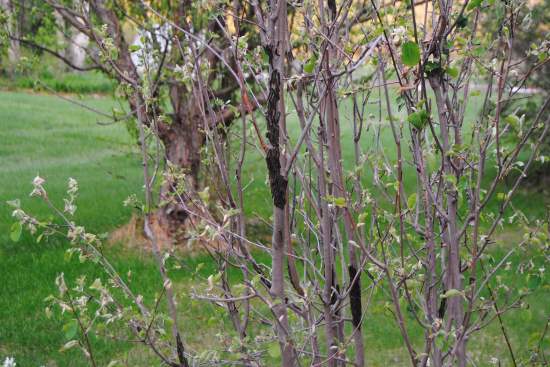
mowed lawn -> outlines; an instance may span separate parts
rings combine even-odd
[[[26,232],[17,244],[9,240],[9,230],[12,223],[11,210],[6,204],[7,200],[20,198],[24,209],[43,216],[50,215],[49,210],[38,200],[29,198],[32,180],[37,174],[46,179],[46,187],[53,201],[61,205],[69,176],[77,179],[81,188],[76,221],[95,233],[105,232],[125,222],[131,213],[121,203],[130,193],[139,193],[140,183],[139,157],[134,153],[134,146],[123,125],[99,126],[100,116],[55,97],[35,94],[0,92],[0,344],[0,358],[14,354],[19,366],[57,365],[62,366],[85,365],[79,351],[59,353],[58,349],[65,343],[61,319],[55,318],[48,320],[45,316],[44,298],[55,291],[54,278],[63,271],[70,280],[82,273],[95,277],[102,272],[87,264],[80,264],[77,260],[65,261],[64,256],[67,246],[64,241],[54,240],[38,243]],[[113,100],[103,98],[83,98],[81,102],[107,112],[114,106]],[[135,255],[116,262],[121,266],[144,267]]]
[[[104,271],[90,263],[80,263],[76,256],[67,260],[66,250],[71,246],[62,238],[51,238],[37,243],[35,238],[26,232],[16,244],[10,239],[11,215],[12,210],[5,202],[20,198],[22,207],[28,212],[44,218],[52,214],[45,204],[29,195],[33,178],[38,175],[46,179],[45,186],[52,201],[62,208],[68,177],[76,178],[80,188],[75,221],[92,233],[104,234],[126,223],[132,214],[129,208],[124,207],[123,202],[130,194],[143,195],[143,184],[141,160],[135,143],[123,124],[99,125],[105,118],[55,96],[29,93],[0,91],[0,362],[7,356],[15,356],[18,366],[88,366],[87,362],[80,350],[58,351],[67,340],[63,328],[68,319],[59,316],[59,311],[50,319],[46,318],[44,298],[56,293],[55,278],[63,272],[70,285],[83,274],[90,280],[99,277],[105,279]],[[131,270],[133,291],[144,296],[145,303],[152,307],[163,285],[149,251],[105,244],[103,250],[120,274],[126,274]],[[188,295],[181,291],[183,329],[188,343],[197,347],[204,345],[203,337],[209,335],[214,344],[213,335],[220,326],[213,327],[212,315],[220,315],[222,326],[225,321],[222,313],[207,304],[190,301]],[[150,357],[139,345],[111,341],[107,344],[103,339],[91,337],[99,365],[105,366],[112,360],[129,361],[130,365],[148,366],[152,364]],[[214,264],[200,254],[182,260],[178,269],[170,274],[182,289],[189,282],[188,277],[202,263],[199,275],[202,280],[214,272]],[[117,104],[109,97],[83,97],[70,96],[86,105],[108,113]],[[210,321],[211,331],[203,326]],[[200,326],[202,333],[195,332]]]
[[[26,232],[18,243],[10,241],[11,210],[4,202],[20,197],[24,209],[46,217],[50,212],[39,200],[28,198],[32,179],[38,174],[46,179],[46,187],[54,202],[61,203],[69,176],[78,179],[80,189],[76,221],[94,233],[105,233],[127,222],[132,212],[121,204],[129,194],[142,195],[141,163],[135,145],[123,124],[100,126],[97,122],[106,120],[98,115],[53,96],[17,92],[0,92],[0,361],[6,356],[15,356],[19,366],[86,366],[87,362],[79,351],[58,352],[66,341],[63,330],[64,321],[57,313],[50,319],[46,318],[44,298],[55,292],[54,278],[62,271],[70,281],[84,273],[89,279],[103,276],[101,270],[88,263],[81,264],[77,259],[65,260],[65,254],[68,244],[60,238],[38,243]],[[391,313],[384,306],[387,293],[377,292],[365,324],[367,359],[372,366],[407,365],[401,340]],[[548,316],[547,304],[550,294],[546,280],[536,293],[526,298],[531,307],[505,314],[504,321],[517,355],[525,358],[538,339]],[[190,300],[187,293],[183,290],[180,297],[182,329],[192,349],[216,344],[218,330],[229,333],[219,308]],[[123,275],[132,270],[132,288],[151,305],[161,285],[156,268],[145,250],[123,248],[119,246],[106,246],[104,251]],[[265,164],[258,154],[251,151],[246,163],[245,211],[250,215],[269,216],[270,198],[265,181]],[[138,366],[160,365],[150,362],[148,355],[138,345],[92,339],[100,365],[107,365],[111,359],[129,360],[129,365]],[[489,365],[491,356],[501,358],[504,367],[510,364],[498,326],[494,325],[484,331],[469,343],[479,366]],[[198,263],[205,263],[200,273],[205,277],[214,271],[214,265],[206,256],[183,259],[183,268],[171,272],[179,289],[186,289],[204,277],[190,279]],[[515,202],[516,207],[524,209],[529,217],[541,217],[545,210],[545,198],[538,194],[523,190]],[[506,247],[521,239],[522,234],[515,228],[502,229],[492,253],[496,259],[502,256]],[[84,97],[81,102],[106,112],[116,105],[112,99],[105,97]],[[394,154],[391,136],[385,124],[380,142],[390,157]],[[514,287],[523,287],[523,280],[514,278],[514,271],[501,274],[501,280]],[[374,122],[363,141],[365,147],[374,146]],[[353,148],[347,145],[343,157],[348,162],[353,162]],[[351,137],[350,122],[343,118],[343,135]],[[420,343],[422,335],[420,328],[412,329],[413,340]],[[409,167],[406,172],[407,185],[414,185],[413,172]],[[473,119],[477,111],[471,110],[467,118]],[[351,108],[344,103],[343,115]],[[521,260],[515,256],[511,261],[515,264]],[[288,125],[297,126],[295,119]],[[533,207],[534,200],[542,204]]]

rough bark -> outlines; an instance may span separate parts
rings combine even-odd
[[[169,87],[170,100],[173,108],[172,122],[159,121],[160,107],[155,104],[145,105],[133,96],[128,97],[131,110],[146,116],[145,125],[158,129],[158,135],[164,145],[165,159],[172,164],[186,173],[188,189],[196,190],[199,186],[200,151],[204,142],[203,123],[199,102],[189,90],[181,83],[172,83]],[[137,68],[132,59],[128,43],[124,37],[120,23],[114,12],[108,8],[103,0],[96,0],[91,2],[92,9],[96,12],[104,23],[108,26],[109,32],[118,50],[118,58],[113,61],[112,67],[119,72],[118,77],[121,82],[126,81],[125,77],[138,83],[140,77]],[[161,200],[168,200],[168,204],[160,209],[157,214],[162,230],[168,233],[168,237],[178,238],[177,234],[178,230],[184,230],[185,222],[189,216],[184,205],[190,194],[170,200],[169,196],[174,192],[176,184],[172,178],[168,177],[161,189]],[[177,20],[183,17],[184,7],[180,6],[175,16]],[[175,47],[173,51],[174,62],[183,57]],[[179,35],[183,40],[183,34]]]
[[[273,206],[272,266],[272,279],[270,292],[274,300],[272,310],[276,318],[276,331],[282,353],[282,366],[289,367],[297,365],[296,356],[289,331],[284,282],[284,269],[285,249],[290,245],[285,243],[285,234],[288,229],[289,220],[285,217],[288,212],[286,208],[288,204],[288,180],[283,174],[285,159],[280,151],[284,143],[284,134],[286,126],[285,115],[284,90],[282,78],[285,55],[288,48],[287,9],[286,0],[275,0],[270,2],[271,14],[270,28],[271,33],[269,42],[265,42],[264,46],[269,58],[269,70],[270,76],[266,118],[267,122],[267,134],[268,144],[266,148],[266,163],[268,170]]]
[[[166,161],[185,173],[185,184],[189,192],[198,190],[200,182],[199,174],[201,165],[201,149],[206,139],[202,128],[203,120],[196,100],[177,87],[173,87],[170,94],[174,111],[171,123],[158,123],[159,136],[164,146]],[[160,194],[161,200],[165,200],[167,204],[159,210],[158,215],[162,227],[178,239],[178,231],[185,230],[185,223],[189,217],[188,209],[186,204],[191,195],[173,197],[177,184],[173,178],[168,176],[162,186]]]
[[[447,250],[446,269],[444,280],[446,290],[453,289],[463,291],[461,270],[460,269],[460,245],[458,237],[457,226],[458,221],[457,210],[458,193],[454,185],[448,182],[446,184],[447,219],[442,222],[444,230],[442,237]],[[440,73],[434,73],[429,79],[431,86],[434,91],[440,126],[443,162],[443,170],[446,176],[454,176],[458,178],[459,173],[456,168],[452,163],[449,153],[451,144],[449,133],[449,112],[444,101],[441,77]],[[455,329],[460,329],[462,325],[464,310],[463,309],[463,301],[461,297],[451,297],[447,300],[445,313],[447,330],[449,331],[454,324]],[[466,366],[465,342],[463,338],[458,342],[457,353],[457,360],[460,367]]]

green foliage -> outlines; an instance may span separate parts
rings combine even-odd
[[[470,0],[470,1],[467,6],[467,10],[471,11],[472,10],[477,8],[481,6],[483,0]]]
[[[509,127],[509,131],[504,137],[503,141],[506,147],[511,148],[520,141],[531,128],[534,128],[534,132],[529,140],[531,144],[526,148],[529,152],[531,147],[536,144],[537,138],[544,127],[543,122],[550,117],[550,108],[546,108],[540,117],[538,126],[533,126],[543,101],[539,98],[520,99],[505,104],[502,114],[502,123]],[[540,147],[538,156],[527,175],[526,181],[532,185],[538,186],[545,191],[546,187],[545,183],[550,176],[550,137],[548,134]]]
[[[63,330],[65,334],[65,338],[68,340],[75,338],[78,332],[79,325],[77,320],[75,319],[71,319],[63,326]]]
[[[407,205],[409,209],[413,208],[416,204],[417,200],[417,195],[416,193],[412,193],[408,198],[407,201]]]
[[[448,75],[452,77],[453,78],[457,78],[459,75],[459,69],[455,67],[448,67],[447,70]]]
[[[411,113],[406,120],[418,130],[421,130],[425,127],[429,120],[429,116],[426,110],[422,109],[421,110]]]
[[[271,358],[276,359],[280,358],[281,353],[280,350],[279,343],[275,341],[275,342],[270,343],[268,346],[268,353]]]
[[[21,236],[22,232],[22,224],[19,222],[14,222],[11,227],[10,235],[10,239],[14,242],[18,242]]]
[[[420,60],[420,51],[419,47],[415,42],[408,41],[402,44],[402,53],[401,57],[403,64],[412,67],[418,64]]]
[[[464,28],[467,26],[468,22],[468,18],[462,14],[460,14],[456,21],[457,27],[460,28]]]
[[[546,91],[550,89],[550,62],[544,62],[550,56],[550,41],[548,38],[548,24],[550,24],[550,0],[542,0],[534,2],[519,2],[515,7],[517,13],[515,16],[518,22],[515,28],[513,45],[513,53],[519,58],[528,57],[519,66],[521,71],[518,76],[528,73],[529,77],[525,85],[530,86],[535,86]],[[496,1],[490,6],[491,16],[486,17],[483,22],[483,28],[486,34],[490,34],[504,31],[509,32],[508,28],[503,26],[506,24],[505,18],[509,11],[509,5],[505,2]],[[530,69],[533,63],[538,61],[542,64],[532,70]],[[509,83],[515,82],[516,76],[509,76]]]
[[[304,65],[304,72],[308,73],[312,73],[314,71],[317,61],[317,56],[315,55],[309,58],[309,59]]]
[[[424,70],[427,76],[429,76],[433,73],[437,73],[437,72],[441,71],[441,66],[439,62],[431,61],[429,61],[424,64]]]

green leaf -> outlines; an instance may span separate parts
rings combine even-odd
[[[345,207],[346,205],[346,201],[344,197],[335,197],[331,195],[329,195],[325,197],[325,199],[327,202],[332,204],[338,207]]]
[[[411,67],[416,65],[419,63],[420,59],[420,51],[419,47],[416,43],[410,41],[406,42],[402,45],[402,60],[403,64],[404,64]]]
[[[426,110],[420,110],[416,112],[411,113],[406,120],[416,128],[416,129],[421,130],[425,127],[427,123],[429,118],[428,114]]]
[[[438,62],[430,61],[429,61],[424,64],[424,71],[425,71],[427,75],[429,75],[440,70],[440,65]]]
[[[407,204],[409,209],[413,208],[416,204],[417,199],[417,195],[416,193],[412,193],[408,198],[407,200]]]
[[[209,190],[209,186],[205,187],[203,191],[198,192],[199,196],[200,197],[202,201],[207,202],[209,201],[210,195]]]
[[[130,45],[129,48],[130,52],[135,52],[140,50],[142,48],[138,45]]]
[[[64,254],[64,260],[65,262],[69,262],[72,258],[73,254],[73,250],[72,252],[71,249],[68,249]]]
[[[334,204],[338,207],[345,207],[346,205],[346,201],[344,197],[338,197],[334,198]]]
[[[469,11],[474,9],[480,7],[482,0],[472,0],[468,3],[467,7],[467,11],[468,9]]]
[[[10,239],[14,242],[18,242],[21,236],[22,232],[22,224],[19,222],[14,222],[11,227],[10,234]]]
[[[13,208],[18,209],[20,208],[20,200],[18,199],[13,199],[15,200],[10,200],[6,202],[9,206]]]
[[[458,296],[462,296],[463,294],[463,292],[456,289],[450,289],[447,291],[442,295],[441,294],[441,298],[450,298]]]
[[[537,345],[538,347],[539,342],[543,337],[543,333],[539,331],[534,331],[536,332],[531,333],[527,341],[527,345],[530,349],[534,349]]]
[[[468,18],[465,16],[461,14],[457,19],[456,22],[458,29],[466,27],[468,23]]]
[[[458,68],[454,67],[450,67],[446,69],[448,70],[447,71],[448,75],[452,77],[453,78],[457,78],[459,74],[459,72]]]
[[[445,177],[446,182],[447,182],[455,186],[457,185],[457,179],[455,175],[451,174],[446,174]]]
[[[517,128],[519,124],[520,120],[517,116],[512,114],[505,117],[505,119],[504,119],[506,123],[512,125],[512,127]]]
[[[69,340],[73,339],[76,335],[78,330],[78,324],[76,320],[72,319],[62,327],[65,334],[65,338]]]
[[[279,358],[281,354],[280,347],[278,342],[273,342],[269,344],[268,349],[268,353],[270,357],[274,359],[278,359]]]
[[[91,289],[98,290],[99,290],[103,288],[101,280],[98,278],[97,277],[89,288]]]
[[[308,73],[312,73],[314,71],[317,61],[317,57],[318,56],[314,55],[304,64],[303,70],[304,68],[304,72]]]

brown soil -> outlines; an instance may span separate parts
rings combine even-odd
[[[164,230],[159,223],[158,219],[155,215],[152,221],[151,228],[159,245],[160,249],[165,251],[175,250],[186,253],[193,253],[209,251],[222,251],[227,249],[227,243],[221,240],[213,240],[204,238],[200,238],[187,241],[183,240],[179,241],[175,241],[171,235]],[[120,244],[128,248],[152,250],[151,242],[147,237],[144,231],[143,218],[134,214],[128,222],[110,233],[108,239],[109,244]],[[266,231],[265,225],[249,224],[247,228],[251,235],[262,242],[271,238]],[[190,226],[194,224],[189,223]]]

